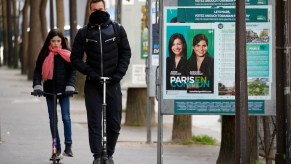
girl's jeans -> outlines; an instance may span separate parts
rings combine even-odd
[[[63,142],[67,145],[71,145],[72,143],[72,137],[71,139],[72,133],[71,128],[70,109],[70,100],[69,96],[61,96],[56,99],[60,101],[59,102],[61,109],[62,119],[64,127],[64,132],[65,142]],[[53,96],[46,96],[46,98],[48,109],[50,124],[50,128],[52,137],[53,139],[53,113],[55,109],[54,108]],[[61,149],[60,139],[58,131],[58,118],[56,118],[57,123],[56,130],[56,147],[57,149]]]

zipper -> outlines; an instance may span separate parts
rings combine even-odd
[[[86,38],[86,42],[90,42],[89,41],[97,43],[99,42],[96,40]]]
[[[99,29],[100,39],[100,47],[101,55],[100,53],[101,63],[101,77],[103,77],[103,49],[102,40],[101,29],[101,25],[99,25]]]
[[[108,39],[103,42],[107,42],[112,40],[114,42],[116,39],[116,37],[115,37]]]

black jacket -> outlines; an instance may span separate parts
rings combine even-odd
[[[119,25],[119,29],[116,30],[117,34],[114,31],[113,23],[109,18],[104,24],[98,25],[93,26],[89,24],[86,26],[78,30],[73,44],[71,56],[71,63],[75,66],[77,70],[86,75],[90,75],[90,71],[95,71],[99,76],[118,77],[120,81],[127,71],[131,56],[131,51],[127,36],[123,26]],[[85,62],[82,60],[84,56],[84,52],[86,52],[86,57]],[[117,41],[117,37],[119,37],[119,44]]]
[[[186,88],[186,84],[177,83],[173,85],[176,87],[172,87],[170,83],[170,78],[173,77],[179,78],[186,77],[188,75],[187,68],[187,59],[183,57],[180,60],[176,68],[175,59],[174,57],[169,57],[165,60],[167,60],[166,64],[166,82],[167,86],[166,89],[169,90],[185,90]],[[179,75],[173,75],[173,72],[175,72]]]
[[[196,89],[194,90],[201,91],[211,91],[209,92],[213,93],[214,81],[214,60],[208,53],[204,55],[206,56],[205,57],[200,67],[200,71],[203,75],[202,76],[207,78],[210,82],[210,87],[208,88],[202,88]],[[188,60],[188,64],[189,72],[194,71],[198,71],[197,68],[197,61],[195,53],[194,52]],[[191,77],[191,74],[190,75]]]
[[[76,71],[69,62],[65,61],[60,55],[54,55],[54,62],[53,79],[51,80],[47,80],[43,82],[43,89],[45,92],[52,93],[57,93],[64,92],[66,87],[67,86],[71,86],[75,87],[76,75]],[[45,59],[45,58],[39,56],[36,62],[36,66],[34,72],[33,83],[33,87],[36,85],[42,85],[42,66]]]

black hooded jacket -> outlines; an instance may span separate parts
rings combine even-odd
[[[127,38],[127,34],[121,24],[117,30],[113,26],[113,22],[109,19],[109,15],[106,11],[101,14],[106,14],[102,20],[102,24],[95,24],[92,17],[93,12],[90,17],[90,21],[88,25],[78,30],[73,44],[71,56],[71,61],[75,68],[85,75],[90,75],[90,72],[95,71],[99,76],[116,77],[121,80],[127,71],[131,56],[131,51],[129,43]],[[83,62],[84,52],[86,53],[86,57],[85,62]],[[119,37],[119,43],[117,41]]]
[[[75,87],[76,75],[76,71],[69,62],[65,61],[60,55],[54,55],[54,68],[53,72],[54,72],[52,80],[47,80],[43,82],[43,88],[44,92],[51,93],[58,93],[65,92],[66,85],[67,86],[71,86]],[[42,85],[42,66],[45,59],[45,58],[39,56],[36,62],[36,66],[34,71],[33,82],[33,87],[36,85]]]

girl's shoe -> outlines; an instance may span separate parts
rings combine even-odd
[[[63,153],[63,156],[72,157],[73,157],[73,153],[71,147],[71,145],[66,145],[65,149]]]

